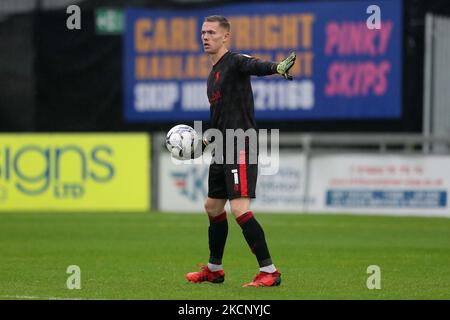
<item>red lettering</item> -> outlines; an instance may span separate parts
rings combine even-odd
[[[340,22],[342,23],[332,22],[328,23],[325,28],[326,37],[325,50],[325,55],[332,55],[334,52],[340,56],[357,55],[366,55],[375,56],[385,54],[387,48],[393,26],[393,22],[389,20],[383,22],[381,30],[369,30],[364,22]]]
[[[387,74],[390,70],[390,62],[386,61],[383,61],[378,65],[370,61],[366,62],[348,63],[337,62],[330,65],[328,71],[328,82],[325,87],[325,94],[328,96],[345,96],[349,97],[360,96],[365,96],[372,94],[379,96],[383,95],[386,93],[388,85],[387,80]]]

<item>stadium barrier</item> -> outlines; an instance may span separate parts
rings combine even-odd
[[[389,134],[282,134],[280,139],[279,169],[275,175],[258,175],[257,197],[252,204],[252,209],[259,212],[308,213],[339,213],[364,214],[439,216],[450,217],[448,198],[450,190],[450,153],[430,153],[430,149],[439,150],[450,150],[443,148],[425,148],[430,144],[450,145],[450,139],[445,137],[424,137],[419,135]],[[161,147],[155,156],[154,165],[157,170],[157,178],[153,189],[159,190],[156,201],[158,209],[167,212],[198,212],[203,210],[203,202],[207,194],[208,163],[178,165],[172,162],[168,153]],[[156,135],[154,143],[163,146],[163,136]]]
[[[0,134],[0,211],[128,211],[145,211],[150,209],[150,137],[144,133],[122,134],[105,133],[99,134],[72,134],[59,133],[55,134]]]

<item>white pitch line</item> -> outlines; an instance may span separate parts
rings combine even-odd
[[[83,300],[83,298],[71,298],[53,297],[47,297],[31,296],[27,296],[9,295],[0,295],[0,298],[5,298],[24,299],[32,299],[51,300]]]

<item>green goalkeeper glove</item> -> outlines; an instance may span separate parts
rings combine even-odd
[[[286,80],[293,80],[293,77],[289,74],[289,70],[291,69],[295,62],[296,58],[296,54],[295,52],[291,52],[291,54],[284,60],[277,65],[277,72],[283,76]]]

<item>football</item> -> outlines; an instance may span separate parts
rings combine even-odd
[[[182,160],[186,160],[191,159],[191,154],[195,149],[198,143],[199,139],[197,132],[191,127],[187,125],[181,124],[177,125],[170,129],[166,136],[166,146],[170,153],[177,159]]]

